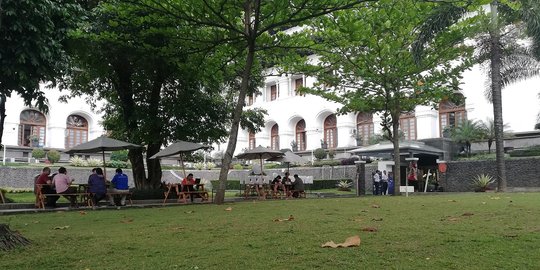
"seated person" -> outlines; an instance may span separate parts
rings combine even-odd
[[[182,180],[181,184],[181,188],[182,192],[191,192],[195,191],[194,186],[195,184],[196,186],[196,182],[194,178],[192,173],[189,173],[187,177]],[[191,193],[190,196],[191,202],[193,202],[193,197]],[[178,185],[176,188],[177,194],[181,193],[178,190]]]
[[[88,190],[92,195],[92,201],[95,208],[98,204],[98,202],[106,197],[106,186],[105,179],[103,174],[103,170],[100,168],[94,168],[93,173],[89,176],[88,185],[89,185]]]
[[[73,179],[69,179],[71,178],[67,175],[67,171],[65,167],[60,167],[57,174],[54,176],[52,182],[57,194],[70,194],[77,193],[77,188],[69,186],[73,183]],[[70,196],[63,196],[66,198],[70,201],[70,207],[76,207],[76,196],[72,195],[68,195]]]
[[[292,188],[292,182],[289,175],[290,175],[289,172],[285,172],[285,174],[282,180],[282,183],[285,189],[287,196],[290,196],[289,192]]]
[[[52,187],[52,181],[50,177],[49,176],[51,172],[50,168],[48,167],[44,167],[41,174],[37,177],[35,184],[38,185],[43,185],[41,188],[41,193],[46,194],[55,194],[56,192]],[[48,207],[56,207],[56,202],[59,198],[59,196],[47,196],[45,206]],[[37,200],[36,202],[36,207],[39,207]],[[38,199],[40,198],[36,198],[36,200]]]
[[[294,191],[292,195],[293,197],[298,198],[300,193],[303,192],[304,192],[304,184],[302,179],[296,174],[294,176],[295,181],[293,183],[293,189]]]
[[[274,194],[275,193],[277,193],[278,189],[280,190],[284,190],[283,184],[282,183],[281,176],[279,175],[277,175],[273,180],[271,184],[273,185]]]
[[[116,173],[111,182],[112,186],[113,186],[110,190],[111,192],[118,193],[129,193],[128,176],[124,174],[121,168],[117,168]],[[110,205],[115,205],[114,199],[114,195],[109,195],[109,199]],[[125,203],[127,195],[122,195],[121,200],[121,206],[125,206]]]

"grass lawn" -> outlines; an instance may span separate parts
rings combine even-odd
[[[540,269],[540,193],[517,194],[469,193],[420,196],[373,197],[253,201],[220,205],[190,205],[159,208],[108,210],[93,211],[89,210],[0,216],[0,223],[7,223],[12,230],[17,230],[32,241],[31,246],[8,252],[0,252],[0,269],[314,269]],[[334,249],[320,248],[321,244],[331,240],[339,244],[352,235],[359,235],[362,241],[359,247]],[[293,221],[276,222],[275,219],[286,219],[290,214],[294,217]],[[376,228],[376,232],[363,231]]]

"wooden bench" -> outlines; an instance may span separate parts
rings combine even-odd
[[[299,191],[294,190],[290,190],[289,193],[289,194],[288,198],[293,197],[293,195],[296,191],[298,194],[298,198],[307,198],[307,196],[305,190]]]
[[[199,191],[182,191],[178,193],[178,202],[183,201],[184,205],[185,204],[187,203],[187,199],[190,198],[191,200],[191,196],[198,195],[202,200],[202,202],[208,201],[209,196],[207,191],[203,190]]]
[[[63,194],[53,193],[43,193],[41,189],[45,186],[50,186],[48,185],[36,184],[36,192],[38,199],[38,207],[42,209],[45,209],[45,202],[47,198],[48,197],[59,196],[57,197],[64,196],[75,196],[75,202],[77,206],[79,202],[78,198],[82,198],[81,199],[80,201],[86,203],[88,207],[92,206],[91,194],[86,192],[68,193]]]
[[[108,190],[107,195],[112,195],[114,197],[120,197],[125,195],[127,200],[129,201],[130,206],[133,206],[132,199],[132,197],[133,193],[131,191],[127,192],[109,192]]]

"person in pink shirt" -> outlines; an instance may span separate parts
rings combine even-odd
[[[58,194],[72,194],[77,193],[77,189],[74,187],[69,186],[72,184],[73,180],[72,178],[71,180],[67,174],[67,171],[65,167],[60,167],[58,171],[58,174],[55,175],[53,179],[53,184],[56,190],[57,195]],[[63,196],[66,198],[70,201],[70,207],[76,207],[76,196],[72,195],[68,195],[70,196]]]

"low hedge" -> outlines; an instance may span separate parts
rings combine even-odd
[[[163,200],[164,198],[164,194],[165,190],[163,189],[146,189],[142,190],[136,189],[132,189],[134,190],[131,190],[133,194],[131,199],[138,200],[159,199]],[[171,192],[168,197],[169,198],[177,198],[176,193],[177,192]]]
[[[240,180],[227,180],[226,190],[239,190],[241,189],[240,184]],[[215,191],[218,188],[219,184],[219,180],[211,180],[212,186]]]
[[[536,156],[540,156],[540,145],[535,145],[537,146],[532,146],[524,149],[511,151],[509,154],[512,157],[523,157]]]

